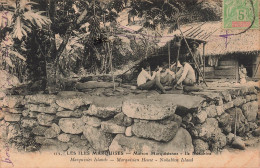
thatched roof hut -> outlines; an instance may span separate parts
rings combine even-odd
[[[222,21],[216,21],[212,22],[205,22],[193,23],[179,26],[185,38],[187,39],[188,43],[195,41],[202,45],[197,48],[205,57],[205,64],[206,77],[215,78],[223,77],[226,78],[238,78],[238,65],[243,64],[248,70],[248,76],[253,77],[259,78],[258,74],[259,74],[260,67],[258,68],[259,64],[260,42],[260,34],[258,30],[251,29],[243,33],[238,34],[244,30],[226,30],[222,28]],[[174,32],[168,34],[169,30],[165,29],[156,31],[161,35],[159,36],[153,36],[157,40],[158,50],[154,54],[150,55],[146,61],[150,62],[151,66],[155,67],[163,62],[168,62],[169,54],[170,53],[171,62],[175,61],[177,54],[177,49],[174,45],[176,37],[182,37],[180,30],[172,31]],[[188,47],[182,39],[180,50],[180,57],[188,52]],[[140,65],[143,63],[141,61]]]
[[[180,28],[187,40],[190,41],[194,40],[201,44],[198,49],[199,49],[201,53],[204,53],[206,66],[206,71],[211,71],[211,77],[217,77],[238,78],[237,70],[239,65],[243,64],[247,68],[249,77],[259,78],[260,70],[259,64],[260,44],[260,34],[259,30],[251,29],[243,33],[240,33],[244,30],[226,30],[222,28],[222,22],[218,21],[213,22],[195,23],[180,26]],[[159,44],[162,48],[166,48],[166,44],[173,41],[175,36],[181,36],[181,32],[178,30],[166,35],[161,37]],[[187,47],[183,46],[182,50],[187,50]],[[162,33],[166,34],[168,30],[166,30]],[[186,44],[182,40],[182,46]]]

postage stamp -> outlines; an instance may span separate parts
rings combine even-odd
[[[253,29],[257,29],[259,28],[259,24],[258,5],[258,0],[224,0],[223,3],[223,25],[225,29],[243,29],[248,27],[251,26],[250,28]]]

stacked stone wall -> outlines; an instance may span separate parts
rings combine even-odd
[[[212,152],[217,152],[222,149],[231,142],[236,124],[237,132],[238,136],[245,137],[252,132],[259,137],[259,120],[260,118],[257,91],[255,87],[243,87],[241,88],[230,88],[219,90],[193,93],[188,95],[180,94],[174,94],[158,95],[145,98],[127,98],[88,96],[81,92],[61,92],[57,95],[50,95],[40,94],[23,96],[17,95],[13,95],[5,96],[0,102],[1,109],[0,118],[1,139],[10,143],[16,148],[27,151],[44,150],[55,150],[68,151],[73,150],[96,151],[133,151],[137,153],[148,152],[156,153],[167,152],[174,152],[178,153],[187,152],[193,152],[199,154],[204,154]]]

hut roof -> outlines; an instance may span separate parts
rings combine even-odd
[[[193,39],[200,42],[206,41],[205,52],[205,56],[216,55],[221,55],[230,53],[245,52],[253,52],[260,51],[260,34],[259,30],[253,29],[248,30],[244,33],[237,35],[230,35],[232,34],[236,34],[244,30],[226,30],[222,28],[222,24],[219,20],[215,22],[211,22],[197,23],[183,25],[180,27],[185,37],[189,39]],[[174,35],[180,36],[180,32],[178,29],[177,31],[162,37],[159,45],[163,46],[166,43],[174,38]],[[202,54],[202,45],[199,45],[199,49]],[[163,34],[166,34],[168,30],[165,30]],[[230,34],[227,36],[225,35]]]
[[[210,22],[198,22],[189,24],[181,25],[180,27],[184,35],[189,41],[194,40],[200,43],[207,43],[205,46],[205,56],[216,55],[223,55],[231,53],[236,53],[243,52],[247,53],[254,52],[260,52],[260,31],[256,29],[251,29],[241,34],[237,35],[233,35],[225,36],[228,34],[236,34],[244,30],[227,30],[223,29],[222,22],[220,21],[212,21]],[[160,48],[164,46],[169,42],[175,38],[175,36],[181,36],[181,32],[178,30],[171,32],[173,33],[167,33],[170,31],[167,29],[158,29],[153,32],[152,30],[141,28],[140,23],[132,24],[128,25],[127,20],[128,16],[127,14],[128,10],[124,10],[120,15],[118,22],[122,28],[128,31],[132,35],[134,35],[137,39],[142,37],[143,35],[148,37],[148,35],[150,39],[156,39],[158,47]],[[200,45],[198,49],[202,52],[204,46]],[[145,31],[149,32],[150,30],[150,35],[141,33]],[[136,17],[137,22],[143,20]]]

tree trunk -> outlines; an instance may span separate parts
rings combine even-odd
[[[56,90],[56,68],[55,63],[57,50],[56,47],[55,35],[51,29],[51,26],[49,27],[50,31],[50,47],[49,51],[46,56],[46,77],[47,81],[46,88],[49,93],[54,93]],[[52,22],[53,25],[55,21],[54,22],[55,12],[56,0],[49,0],[49,15]]]
[[[67,30],[66,34],[61,44],[57,50],[56,46],[55,35],[52,30],[50,30],[51,34],[50,47],[50,49],[46,57],[46,70],[47,84],[46,89],[47,89],[49,93],[53,93],[57,91],[57,83],[58,81],[57,76],[57,72],[59,59],[67,44],[69,40],[72,30],[72,29],[76,27],[75,24],[71,24]],[[49,0],[50,9],[49,11],[49,15],[53,25],[54,21],[55,23],[54,18],[56,10],[56,8],[55,10],[56,0]],[[87,12],[88,11],[84,10],[77,20],[76,23],[76,24],[80,24],[86,15],[87,15]]]

